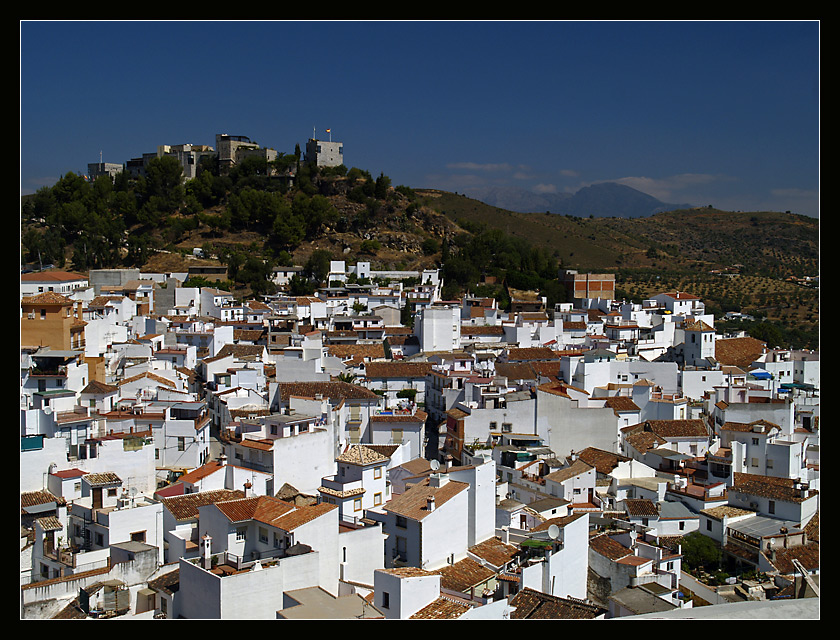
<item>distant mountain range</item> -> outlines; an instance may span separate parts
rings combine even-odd
[[[574,194],[538,194],[524,189],[513,187],[492,187],[471,189],[465,195],[489,205],[520,213],[542,213],[547,212],[578,217],[609,217],[632,218],[646,217],[658,213],[679,209],[691,209],[694,205],[665,203],[647,194],[627,186],[611,182],[605,182],[582,188]]]

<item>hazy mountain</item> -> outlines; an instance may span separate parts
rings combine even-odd
[[[666,211],[691,208],[691,204],[669,204],[630,187],[616,183],[601,183],[582,188],[574,194],[539,194],[515,187],[492,187],[471,189],[466,195],[489,205],[512,211],[523,213],[541,213],[548,212],[579,217],[609,217],[632,218],[644,217]]]

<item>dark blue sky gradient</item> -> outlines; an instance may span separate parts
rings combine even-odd
[[[123,163],[166,144],[214,144],[217,132],[247,136],[263,146],[289,153],[313,135],[344,142],[346,165],[388,175],[394,185],[437,188],[466,193],[478,186],[517,186],[540,192],[571,192],[595,182],[619,181],[670,203],[709,204],[727,210],[780,210],[819,216],[819,22],[527,22],[269,22],[25,22],[20,22],[21,194],[31,193],[68,172],[83,173],[92,161]]]

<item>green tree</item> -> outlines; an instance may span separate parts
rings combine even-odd
[[[303,272],[305,276],[314,279],[318,285],[324,282],[329,273],[330,263],[332,256],[330,251],[319,249],[312,252],[304,266]]]
[[[421,246],[423,253],[428,256],[436,254],[440,251],[440,242],[436,239],[431,237],[424,240]]]
[[[378,200],[385,200],[388,195],[388,191],[391,185],[391,181],[390,178],[381,173],[379,177],[376,179],[374,191],[374,197]]]
[[[185,193],[185,189],[181,182],[182,168],[177,159],[172,156],[162,156],[149,161],[145,168],[144,175],[138,182],[138,186],[142,204],[139,209],[138,216],[140,222],[152,226],[157,226],[164,218],[173,213],[181,206]]]
[[[708,571],[713,571],[719,568],[722,557],[722,552],[719,544],[711,538],[697,531],[694,531],[682,537],[681,543],[683,558],[687,568],[694,570],[702,569]]]

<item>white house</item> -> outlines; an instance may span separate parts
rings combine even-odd
[[[432,570],[465,557],[469,546],[469,525],[467,516],[469,512],[469,487],[468,483],[451,480],[444,474],[434,474],[410,487],[403,493],[382,506],[381,510],[368,512],[368,516],[383,523],[383,530],[387,537],[385,548],[385,567],[410,566]]]
[[[365,510],[381,506],[391,498],[387,481],[387,469],[389,458],[377,451],[364,445],[352,445],[336,459],[337,471],[335,475],[323,478],[318,490],[321,501],[338,506],[340,520],[354,522],[363,518]]]
[[[738,508],[754,510],[763,515],[796,523],[803,528],[816,513],[819,505],[819,492],[809,489],[809,485],[794,479],[780,478],[757,474],[735,473],[732,486],[728,488],[728,499],[730,505]]]
[[[588,552],[589,520],[586,514],[581,513],[547,520],[531,530],[527,539],[531,544],[524,547],[527,551],[529,560],[521,567],[519,589],[529,588],[549,595],[582,599],[587,599]]]

